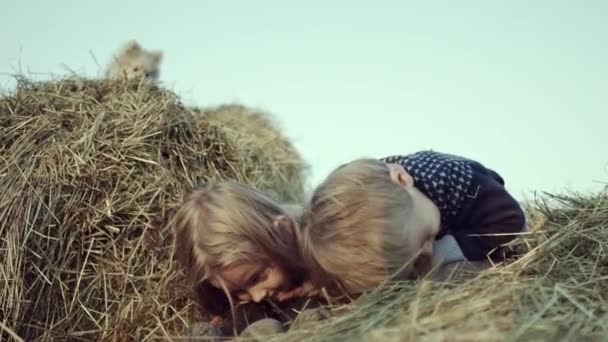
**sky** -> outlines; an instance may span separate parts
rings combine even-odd
[[[470,157],[501,173],[509,190],[519,199],[531,198],[534,191],[561,192],[565,191],[596,192],[608,184],[608,2],[604,1],[402,1],[193,1],[59,1],[3,0],[0,15],[0,88],[9,92],[14,85],[12,74],[19,71],[36,79],[46,79],[75,72],[88,77],[100,77],[115,51],[132,38],[139,41],[145,49],[163,49],[160,79],[163,85],[178,93],[187,105],[210,106],[235,102],[272,113],[311,167],[310,186],[318,184],[334,167],[359,157],[381,157],[429,149]]]

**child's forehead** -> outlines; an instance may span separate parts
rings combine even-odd
[[[233,290],[242,286],[253,276],[265,268],[264,264],[258,264],[250,262],[244,262],[230,266],[219,272],[217,276],[213,277],[209,280],[211,284],[216,287],[222,287],[221,282],[225,283],[229,290]]]

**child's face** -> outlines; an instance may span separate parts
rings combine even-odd
[[[412,201],[413,211],[413,216],[407,223],[405,229],[410,229],[412,232],[409,248],[416,251],[420,250],[420,261],[425,264],[416,267],[424,271],[431,266],[430,263],[433,251],[433,243],[440,229],[440,212],[437,206],[426,196],[415,187],[413,179],[402,166],[395,164],[389,164],[389,169],[391,180],[399,186],[410,193]]]
[[[225,282],[228,289],[241,303],[252,302],[260,302],[268,297],[277,299],[279,295],[289,290],[291,286],[289,279],[283,270],[279,267],[275,265],[271,266],[259,265],[252,263],[245,262],[229,268],[221,273],[221,277]],[[221,289],[221,285],[217,279],[211,279],[210,284]]]

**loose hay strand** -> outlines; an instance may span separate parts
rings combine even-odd
[[[8,327],[1,321],[0,322],[0,329],[1,329],[7,333],[17,342],[24,342],[24,340],[16,334],[13,330]]]

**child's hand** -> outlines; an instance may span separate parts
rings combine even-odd
[[[212,316],[209,322],[209,324],[215,327],[219,327],[221,324],[223,320],[221,316],[213,315],[215,316]]]
[[[300,286],[287,292],[282,292],[278,294],[277,299],[280,301],[284,301],[295,297],[314,296],[320,292],[313,286],[311,282],[307,281]]]

